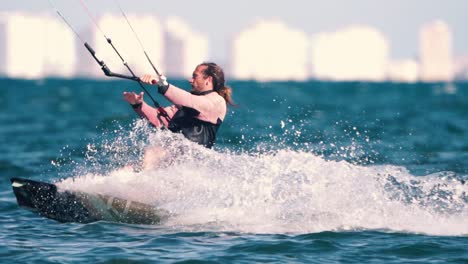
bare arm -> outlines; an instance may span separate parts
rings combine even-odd
[[[214,102],[208,97],[204,96],[200,96],[194,95],[186,91],[171,84],[168,89],[164,95],[168,100],[175,104],[195,109],[200,112],[204,112],[208,111],[214,107]]]
[[[164,126],[167,126],[168,122],[166,119],[161,116],[159,110],[147,104],[143,101],[143,97],[144,93],[136,94],[133,92],[124,92],[124,99],[131,104],[135,112],[141,117],[146,119],[157,128],[160,128]],[[171,118],[177,110],[178,110],[176,106],[170,106],[165,108],[164,108],[169,116]]]
[[[176,105],[188,107],[196,110],[201,113],[196,118],[216,124],[219,119],[223,120],[225,116],[227,108],[226,105],[225,100],[215,92],[204,95],[205,96],[195,95],[190,93],[171,84],[167,84],[167,81],[164,85],[158,84],[158,82],[157,77],[150,75],[145,75],[140,78],[142,82],[150,84],[157,84],[158,86],[158,92],[162,94],[170,101]]]

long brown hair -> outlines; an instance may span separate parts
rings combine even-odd
[[[224,72],[222,68],[216,64],[212,62],[204,62],[197,66],[206,66],[206,67],[203,72],[205,76],[209,76],[212,77],[213,81],[213,85],[214,89],[219,95],[223,97],[227,104],[232,105],[230,106],[235,106],[237,105],[233,102],[232,95],[232,88],[229,87],[225,85],[225,81]]]

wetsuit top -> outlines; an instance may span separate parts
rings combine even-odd
[[[172,85],[170,85],[164,96],[175,105],[165,108],[170,118],[169,122],[163,118],[160,118],[160,114],[158,110],[144,103],[134,108],[137,113],[142,117],[148,119],[150,123],[159,128],[165,126],[170,130],[174,132],[180,132],[188,139],[209,148],[213,146],[217,132],[224,119],[227,109],[225,100],[219,94],[212,90],[203,92],[188,92]]]
[[[183,106],[173,115],[168,125],[168,129],[174,132],[180,132],[188,139],[194,142],[196,142],[208,148],[212,147],[214,143],[216,138],[216,134],[218,129],[222,123],[222,121],[219,117],[216,124],[201,120],[196,117],[200,115],[200,112],[197,110],[189,107]],[[216,91],[210,90],[212,91],[198,92],[192,92],[190,93],[198,96],[202,96]]]

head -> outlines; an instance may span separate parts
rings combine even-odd
[[[192,91],[196,91],[201,92],[205,91],[214,90],[224,98],[229,105],[234,105],[231,96],[232,92],[231,88],[225,86],[225,81],[224,72],[222,68],[216,64],[211,62],[203,62],[197,66],[190,80],[192,87]]]
[[[207,66],[201,64],[197,66],[192,74],[192,78],[190,79],[190,83],[192,87],[192,91],[201,92],[211,90],[213,90],[213,78],[205,73]]]

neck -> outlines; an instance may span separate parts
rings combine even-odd
[[[214,90],[212,86],[210,85],[211,86],[207,86],[203,88],[202,88],[200,92],[204,92],[212,90]]]
[[[191,91],[196,92],[197,92],[199,93],[209,91],[214,90],[212,86],[207,86],[200,89],[194,90]]]

